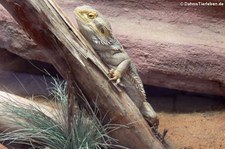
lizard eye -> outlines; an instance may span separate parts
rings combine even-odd
[[[96,13],[91,12],[90,11],[87,15],[89,19],[93,19],[97,17]]]

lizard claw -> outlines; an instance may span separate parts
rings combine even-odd
[[[120,77],[121,79],[121,72],[120,72],[117,70],[111,69],[108,74],[110,78],[109,80],[112,81],[116,81],[116,85],[120,83],[121,81]]]
[[[114,78],[111,78],[108,80],[113,81],[115,80],[116,81],[116,85],[120,83],[121,81],[121,79],[116,77],[112,77]]]
[[[116,85],[120,83],[121,81],[121,79],[119,77],[116,81]]]
[[[114,70],[113,68],[109,70],[108,75],[111,79],[113,76],[113,72],[114,74],[115,68]]]

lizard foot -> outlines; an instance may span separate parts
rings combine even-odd
[[[156,114],[151,105],[147,102],[143,102],[143,104],[140,109],[141,112],[145,119],[148,123],[150,126],[151,127],[159,128],[158,127],[159,123],[159,119],[158,119]]]
[[[144,116],[145,120],[146,120],[150,127],[153,127],[157,129],[159,124],[159,120],[156,116],[155,118],[149,117]]]
[[[112,81],[116,81],[116,84],[119,84],[121,81],[121,76],[122,76],[120,71],[114,69],[110,69],[109,73],[108,74],[110,78],[109,80]]]

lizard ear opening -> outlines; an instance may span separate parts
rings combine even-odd
[[[105,31],[103,27],[101,27],[100,30],[102,34],[105,34]]]

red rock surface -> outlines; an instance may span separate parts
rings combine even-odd
[[[26,55],[29,55],[29,53],[30,52],[34,52],[35,49],[40,49],[37,45],[37,44],[33,42],[33,41],[23,30],[17,23],[4,8],[0,5],[0,55],[6,55],[5,49],[11,52],[16,54],[20,53],[24,53],[25,54],[25,51],[30,51],[28,52],[26,52]],[[43,61],[48,61],[43,57],[39,55],[41,54],[36,53],[36,57],[30,57],[30,59],[40,60]],[[12,57],[12,61],[14,60]],[[9,58],[11,56],[8,56],[8,57]],[[6,54],[9,55],[10,55],[11,54]],[[15,56],[14,57],[17,59]]]
[[[129,54],[136,64],[144,83],[150,85],[189,91],[222,95],[224,95],[225,74],[224,73],[225,65],[223,62],[225,58],[225,31],[224,27],[225,21],[221,18],[225,16],[225,3],[223,7],[184,7],[180,6],[180,2],[156,1],[158,2],[143,0],[136,2],[132,0],[122,1],[99,1],[95,0],[88,3],[85,1],[80,1],[75,4],[69,3],[69,4],[59,0],[59,2],[63,8],[72,19],[73,17],[72,11],[76,5],[88,4],[97,8],[109,19],[112,25],[114,32],[120,40]]]
[[[141,76],[143,80],[144,84],[176,89],[203,93],[207,93],[220,95],[224,95],[225,73],[225,31],[224,27],[225,23],[225,6],[217,7],[205,7],[201,6],[191,7],[181,7],[179,1],[170,1],[163,0],[159,1],[145,0],[138,1],[130,0],[125,1],[93,0],[89,1],[59,0],[57,1],[69,17],[75,22],[73,15],[73,10],[76,6],[85,4],[93,6],[99,10],[108,18],[112,25],[114,32],[138,67]],[[39,48],[26,35],[9,15],[0,7],[0,48],[15,52],[23,52],[23,49],[30,49]],[[44,59],[38,56],[37,59]]]

